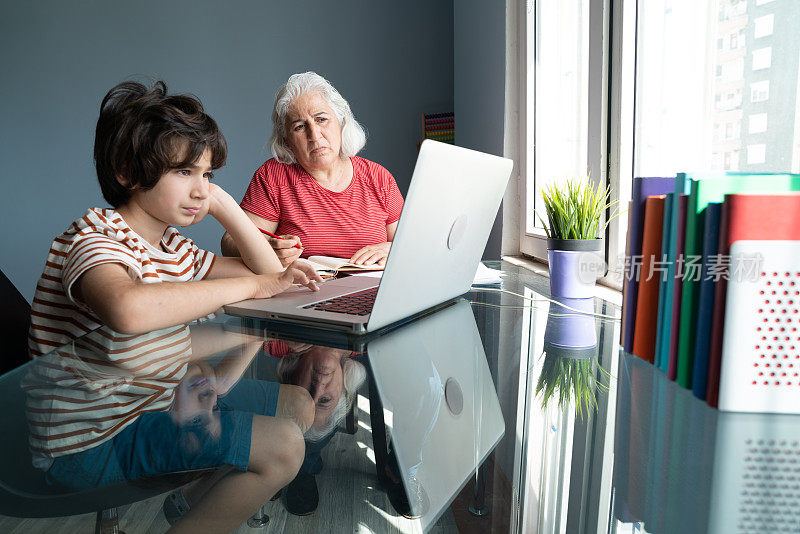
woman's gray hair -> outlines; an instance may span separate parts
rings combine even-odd
[[[320,427],[311,426],[304,434],[305,441],[313,442],[320,441],[336,429],[340,422],[344,419],[357,398],[358,390],[366,379],[366,371],[363,365],[349,357],[342,357],[340,363],[343,375],[343,387],[339,398],[328,420]],[[291,383],[291,379],[300,360],[308,351],[300,351],[302,352],[286,354],[278,363],[276,373],[280,383]]]
[[[366,133],[363,127],[356,121],[348,103],[334,87],[323,77],[310,71],[292,75],[285,84],[281,86],[276,94],[272,115],[273,129],[269,143],[273,155],[280,163],[291,164],[296,162],[295,156],[289,147],[286,138],[286,120],[291,102],[301,95],[317,91],[334,111],[341,127],[341,144],[340,157],[351,157],[356,155],[364,146],[366,142]]]

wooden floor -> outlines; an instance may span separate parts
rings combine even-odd
[[[358,432],[354,435],[339,433],[323,451],[324,469],[317,479],[320,496],[319,509],[313,514],[303,517],[288,514],[281,499],[268,503],[264,508],[270,519],[265,528],[253,529],[244,524],[233,532],[244,534],[292,532],[305,533],[414,533],[421,532],[419,521],[405,519],[395,513],[384,492],[378,485],[373,461],[372,442],[368,425],[369,415],[361,410]],[[7,534],[63,534],[82,533],[91,534],[94,530],[94,513],[63,518],[43,519],[20,519],[0,516],[0,533]],[[165,532],[169,526],[160,510],[166,494],[119,509],[121,530],[128,534]],[[453,513],[448,508],[430,532],[440,534],[458,531]]]

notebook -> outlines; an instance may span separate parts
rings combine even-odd
[[[426,312],[468,291],[472,283],[513,167],[512,160],[425,139],[422,144],[398,226],[382,277],[351,276],[323,282],[318,293],[304,288],[294,288],[268,299],[253,299],[225,306],[224,310],[227,314],[291,322],[317,328],[362,334],[380,329]]]
[[[376,264],[366,265],[360,265],[349,262],[349,259],[335,257],[321,256],[311,256],[306,259],[300,261],[304,261],[311,265],[317,272],[354,272],[379,271],[385,268],[381,265]]]

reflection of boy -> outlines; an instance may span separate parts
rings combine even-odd
[[[80,469],[100,447],[164,447],[147,423],[169,408],[190,354],[185,323],[212,313],[225,304],[249,298],[267,298],[299,282],[315,290],[318,277],[306,267],[290,265],[284,272],[274,252],[229,194],[210,182],[213,170],[225,164],[226,140],[195,96],[169,95],[162,81],[149,88],[130,81],[113,88],[103,100],[95,138],[95,161],[102,194],[115,209],[90,209],[53,242],[33,303],[29,345],[32,356],[39,356],[96,329],[93,338],[107,365],[129,371],[135,376],[126,403],[108,403],[98,394],[87,403],[79,395],[66,399],[60,423],[41,432],[33,423],[30,444],[51,479],[70,484],[69,470]],[[234,467],[212,483],[208,492],[175,527],[177,531],[227,531],[238,525],[290,479],[299,468],[303,447],[302,434],[294,422],[261,416],[274,414],[274,407],[267,406],[258,414],[243,412],[227,429],[223,420],[221,434],[229,433],[229,447],[214,461]],[[198,223],[209,212],[232,234],[243,253],[240,258],[220,258],[197,247],[174,228]],[[128,479],[148,468],[148,455],[132,450],[132,464],[124,466]],[[183,456],[174,463],[158,464],[155,469],[178,470],[186,468]],[[138,378],[163,382],[160,388],[149,387]],[[133,439],[138,435],[154,437],[152,442]],[[98,433],[95,421],[105,423]],[[307,395],[300,403],[310,405]]]

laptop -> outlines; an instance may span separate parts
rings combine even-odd
[[[412,509],[419,516],[423,532],[427,532],[501,440],[505,432],[505,425],[498,398],[470,304],[461,298],[451,306],[373,340],[366,345],[373,377],[383,405],[383,411],[400,474]]]
[[[503,196],[513,165],[512,160],[426,139],[422,144],[390,252],[381,277],[358,275],[323,282],[318,293],[298,286],[268,299],[252,299],[224,306],[224,311],[231,315],[253,317],[357,334],[372,332],[406,319],[413,318],[455,298],[469,290]]]

